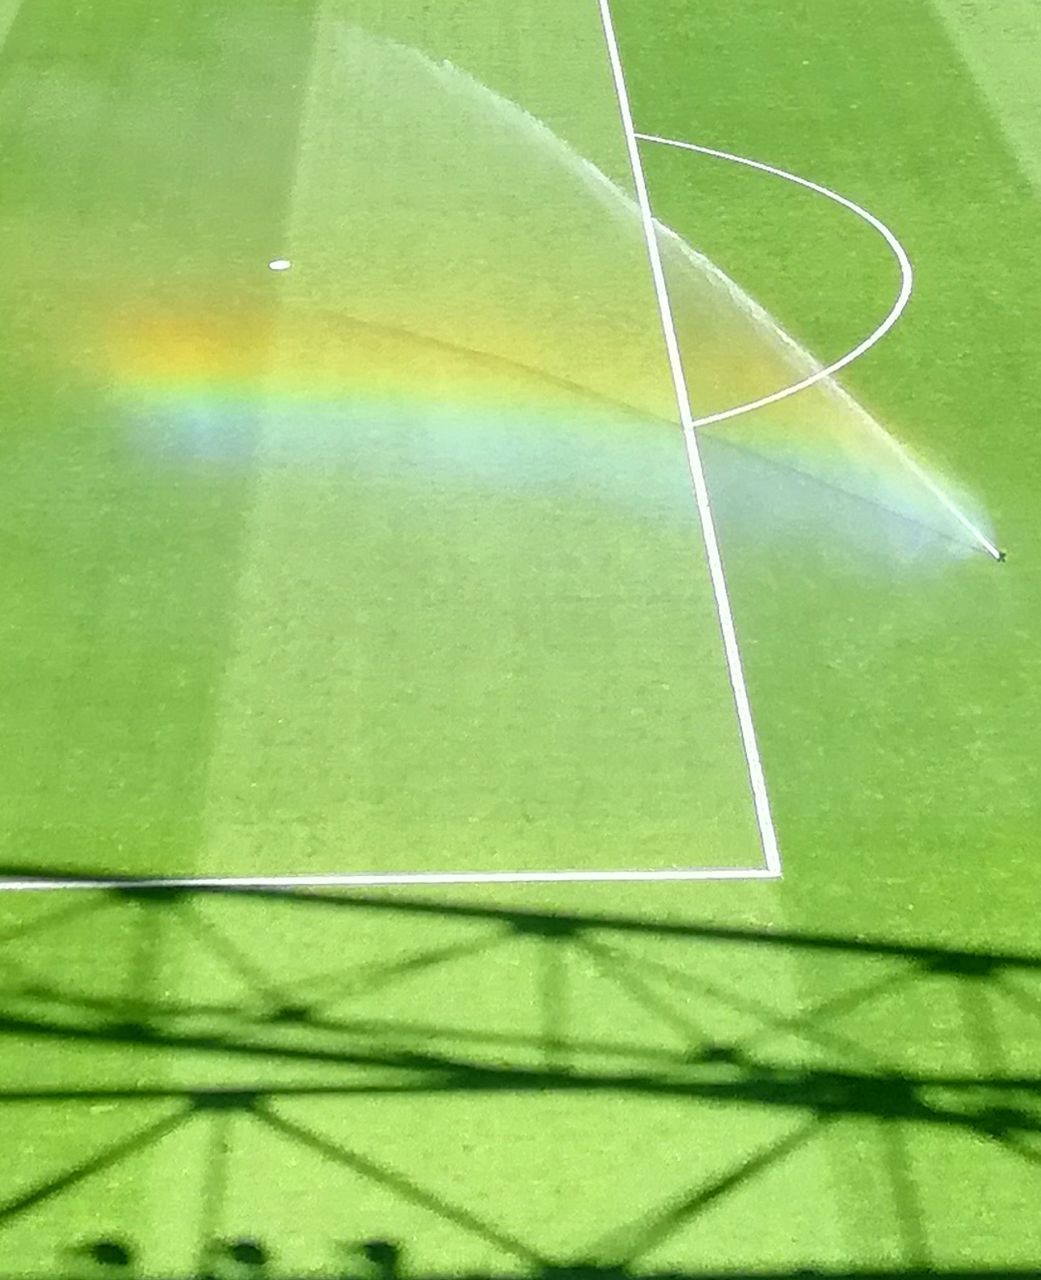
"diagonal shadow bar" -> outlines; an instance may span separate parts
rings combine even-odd
[[[648,1096],[694,1098],[827,1115],[873,1116],[983,1131],[983,1116],[1002,1113],[1007,1127],[1041,1133],[1041,1115],[1005,1105],[1009,1094],[1018,1091],[1033,1099],[1041,1099],[1041,1079],[1034,1077],[1001,1077],[990,1081],[977,1075],[959,1076],[860,1073],[847,1070],[778,1067],[748,1059],[720,1063],[688,1060],[672,1073],[657,1074],[555,1071],[533,1066],[506,1066],[455,1059],[442,1054],[413,1052],[363,1053],[294,1046],[239,1043],[217,1036],[170,1036],[135,1027],[73,1028],[7,1019],[0,1023],[0,1031],[205,1052],[217,1051],[256,1058],[356,1066],[376,1072],[403,1072],[407,1078],[395,1081],[392,1077],[350,1083],[351,1092],[434,1094],[496,1092],[626,1092]],[[946,1104],[928,1091],[966,1090],[970,1096],[959,1105]],[[342,1084],[295,1091],[335,1094]],[[980,1107],[980,1090],[991,1090],[994,1106]],[[288,1095],[294,1090],[260,1088],[255,1092]]]
[[[244,1042],[225,1035],[173,1033],[149,1026],[122,1023],[82,1026],[0,1014],[0,1036],[7,1035],[93,1041],[99,1043],[211,1053],[215,1051],[226,1055],[378,1068],[382,1067],[409,1070],[454,1069],[461,1066],[452,1060],[408,1050],[384,1054],[281,1043]]]
[[[768,1019],[774,1030],[796,1032],[819,1043],[828,1042],[849,1052],[858,1051],[860,1057],[878,1067],[877,1059],[872,1063],[873,1055],[854,1043],[806,1022],[815,1013],[833,1014],[837,1002],[849,1009],[851,1002],[860,1003],[881,993],[877,985],[870,989],[861,988],[851,993],[845,993],[815,1010],[802,1013],[793,1018],[786,1018],[754,1001],[712,988],[718,997],[749,1009],[753,1014]],[[603,956],[613,952],[616,963],[615,976],[621,981],[631,980],[630,968],[639,967],[661,974],[673,982],[689,986],[690,977],[661,962],[644,957],[625,955],[624,966],[617,947],[595,942],[592,946],[602,949]],[[125,1005],[113,1001],[80,995],[75,997],[39,987],[32,994],[104,1013],[127,1013]],[[318,1031],[341,1032],[348,1035],[373,1034],[377,1029],[374,1024],[343,1022],[314,1018],[304,1009],[296,1024]],[[189,1005],[158,1005],[154,1011],[160,1015],[189,1015],[193,1012],[213,1013],[220,1010],[215,1006],[206,1006],[197,1010]],[[247,1017],[241,1010],[230,1008],[223,1011],[237,1017],[241,1030],[249,1025]],[[1005,979],[1001,988],[1014,1000],[1024,994]],[[656,1052],[649,1047],[641,1050],[634,1046],[632,1052],[646,1060],[654,1060]],[[230,1052],[236,1050],[226,1036],[211,1038],[211,1043],[218,1043]],[[588,1051],[610,1053],[610,1046],[589,1043]],[[379,1029],[393,1034],[404,1027],[387,1022]],[[698,977],[697,984],[707,990],[711,985]],[[903,981],[903,975],[892,975],[891,984]],[[416,1034],[424,1035],[424,1028],[414,1028]],[[476,1033],[468,1033],[472,1043],[477,1039]],[[685,1036],[689,1030],[684,1024],[680,1029]],[[271,1019],[263,1019],[263,1025],[269,1026]],[[516,1037],[516,1043],[523,1043],[524,1037]],[[659,1060],[668,1061],[666,1055],[660,1055]],[[763,1038],[758,1033],[751,1042]],[[276,1046],[272,1051],[277,1054],[281,1049]],[[459,1032],[462,1038],[467,1038],[467,1033]]]
[[[826,1118],[815,1116],[785,1135],[752,1155],[730,1170],[700,1185],[691,1193],[654,1215],[642,1225],[617,1228],[595,1246],[591,1253],[591,1257],[607,1260],[611,1266],[628,1270],[644,1255],[688,1224],[716,1202],[788,1157],[819,1134],[829,1122]]]
[[[192,1116],[194,1108],[190,1105],[147,1126],[135,1134],[105,1148],[85,1161],[35,1186],[0,1205],[0,1226],[44,1201],[56,1196],[155,1143],[182,1125]]]
[[[974,964],[985,961],[989,967],[1041,971],[1041,956],[1012,952],[980,952],[927,944],[905,943],[783,930],[756,930],[730,926],[682,923],[613,915],[587,915],[484,906],[476,903],[433,901],[428,898],[382,898],[317,891],[304,892],[282,889],[252,889],[212,886],[191,891],[231,900],[263,899],[321,910],[412,915],[451,919],[500,921],[523,931],[540,930],[548,921],[560,932],[590,929],[658,937],[753,944],[761,947],[883,956],[911,960],[926,965],[942,965],[953,960]],[[25,873],[21,870],[0,867],[0,875]]]
[[[699,992],[736,1012],[755,1018],[773,1033],[782,1034],[792,1032],[791,1017],[753,998],[734,991],[713,980],[707,979],[700,973],[692,977],[691,973],[652,958],[633,954],[615,947],[616,952],[624,957],[625,964],[638,967],[671,985],[687,990],[694,981]],[[890,1069],[890,1064],[844,1033],[812,1025],[798,1027],[798,1034],[804,1039],[858,1061],[869,1064],[873,1069],[884,1071]],[[761,1038],[767,1038],[765,1028]],[[739,1042],[746,1045],[748,1040],[743,1039]]]
[[[861,1267],[837,1269],[797,1267],[783,1270],[679,1270],[630,1272],[615,1268],[579,1265],[496,1273],[488,1269],[464,1279],[458,1273],[409,1271],[409,1280],[1038,1280],[1038,1267],[974,1265],[970,1267],[918,1269]],[[344,1280],[344,1271],[293,1273],[265,1268],[260,1274],[267,1280]],[[199,1280],[199,1271],[190,1274],[150,1274],[147,1280]],[[54,1272],[47,1280],[84,1280],[83,1271]],[[26,1280],[25,1273],[0,1272],[0,1280]]]
[[[6,995],[22,1000],[44,1003],[60,1010],[114,1017],[127,1017],[132,1007],[153,1020],[174,1020],[180,1018],[221,1015],[236,1019],[248,1026],[254,1025],[240,1004],[204,1003],[193,1004],[174,1000],[151,1000],[139,1003],[126,996],[99,996],[77,991],[67,990],[51,985],[33,982],[25,984],[22,988],[0,993],[0,1000]]]
[[[580,1092],[621,1091],[739,1103],[756,1103],[797,1111],[801,1108],[832,1114],[963,1125],[986,1133],[987,1116],[1003,1117],[1004,1126],[1041,1135],[1041,1115],[1000,1105],[1018,1091],[1041,1103],[1041,1076],[988,1080],[975,1076],[868,1076],[825,1070],[779,1070],[753,1063],[727,1064],[728,1076],[716,1075],[714,1064],[701,1076],[702,1063],[685,1063],[687,1075],[650,1076],[561,1072],[538,1068],[465,1063],[430,1057],[428,1078],[398,1082],[366,1081],[269,1084],[248,1082],[229,1091],[269,1097],[351,1096],[392,1090],[418,1094],[445,1092]],[[162,1085],[0,1089],[0,1106],[65,1101],[104,1101],[211,1096],[229,1092],[224,1086]],[[922,1091],[966,1089],[972,1105],[960,1108],[921,1101]],[[990,1091],[996,1101],[993,1106],[979,1105]],[[397,1059],[387,1059],[386,1066],[397,1066]]]
[[[1041,1018],[1041,997],[1023,990],[1019,983],[1006,974],[998,974],[997,983],[1001,991],[1021,1009],[1037,1018]]]
[[[567,1022],[568,1002],[567,939],[542,938],[535,940],[538,951],[538,995],[541,1032],[539,1039],[547,1070],[558,1072],[568,1072],[568,1040],[563,1031]]]
[[[611,946],[617,966],[614,974],[622,981],[632,980],[631,969],[640,968],[688,991],[693,979],[698,988],[722,1003],[761,1019],[777,1032],[797,1031],[805,1038],[822,1046],[840,1050],[884,1073],[893,1068],[849,1038],[812,1025],[793,1028],[793,1020],[746,996],[740,996],[698,976],[694,978],[664,963],[641,956],[632,956]],[[531,1037],[519,1034],[488,1032],[400,1021],[360,1019],[349,1020],[315,1017],[306,1007],[294,1010],[293,1026],[317,1032],[341,1033],[350,1036],[380,1036],[454,1039],[462,1043],[537,1047]],[[657,1046],[601,1041],[558,1038],[561,1050],[607,1057],[628,1057],[636,1061],[681,1064],[687,1060],[687,1053],[666,1051]],[[189,1004],[163,1001],[147,1007],[152,1021],[218,1013],[230,1017],[239,1031],[271,1030],[272,1016],[252,1015],[236,1006]],[[126,1004],[120,1000],[67,993],[54,988],[37,987],[28,993],[37,998],[101,1014],[127,1015]],[[685,1040],[690,1029],[683,1023],[679,1028]]]
[[[212,1111],[209,1117],[210,1130],[203,1184],[202,1202],[204,1219],[199,1236],[198,1263],[200,1277],[204,1274],[215,1242],[221,1238],[222,1219],[229,1189],[230,1131],[236,1118],[232,1108],[220,1108]]]
[[[455,961],[488,952],[514,941],[513,933],[503,932],[473,941],[435,947],[394,962],[359,966],[353,973],[345,974],[341,968],[333,974],[303,980],[300,985],[310,992],[317,983],[333,982],[333,990],[322,995],[311,1007],[328,1009],[345,1000],[382,991],[393,983]]]
[[[434,1091],[445,1088],[444,1081],[450,1078],[465,1078],[468,1073],[478,1077],[494,1068],[433,1053],[407,1049],[366,1051],[301,1044],[237,1040],[225,1035],[168,1033],[150,1026],[117,1024],[92,1028],[77,1027],[0,1016],[0,1036],[8,1034],[88,1041],[140,1048],[163,1048],[188,1052],[221,1053],[230,1057],[259,1058],[273,1061],[308,1062],[317,1065],[346,1066],[398,1072],[421,1073],[433,1078]]]
[[[79,902],[74,902],[29,921],[24,921],[10,929],[0,933],[0,946],[66,924],[75,919],[87,917],[94,913],[112,909],[115,905],[108,895],[89,896]]]
[[[875,981],[833,996],[797,1013],[777,1024],[776,1028],[769,1031],[761,1031],[743,1039],[741,1043],[746,1050],[751,1048],[782,1028],[798,1034],[808,1027],[818,1027],[821,1021],[845,1017],[866,1005],[914,983],[922,976],[915,968],[910,966],[905,970],[884,976]]]
[[[1020,1137],[1008,1132],[996,1133],[991,1130],[983,1130],[985,1135],[995,1140],[1009,1152],[1026,1161],[1041,1168],[1041,1151],[1036,1150]]]
[[[694,1021],[679,1014],[652,989],[635,975],[609,945],[583,935],[575,938],[575,945],[586,952],[604,975],[610,978],[643,1008],[663,1021],[679,1035],[689,1050],[692,1046],[692,1041],[704,1044],[710,1043],[711,1039]]]
[[[921,1204],[913,1174],[909,1149],[902,1126],[879,1124],[877,1128],[893,1193],[892,1199],[895,1210],[895,1224],[899,1232],[904,1255],[909,1264],[922,1269],[931,1266],[931,1254],[925,1229],[925,1215]]]
[[[55,1103],[148,1102],[186,1100],[203,1109],[223,1108],[249,1110],[258,1097],[273,1100],[298,1098],[309,1099],[351,1100],[355,1098],[407,1096],[423,1096],[440,1092],[439,1086],[405,1081],[398,1083],[294,1084],[272,1086],[263,1082],[232,1086],[177,1085],[51,1089],[0,1090],[0,1106],[17,1106],[50,1105]]]
[[[518,1239],[483,1221],[468,1210],[451,1204],[421,1187],[399,1173],[358,1154],[305,1127],[283,1117],[265,1104],[253,1109],[252,1115],[276,1132],[396,1194],[407,1201],[427,1210],[528,1264],[546,1265],[547,1260],[534,1249]]]
[[[956,990],[965,1033],[964,1039],[974,1052],[976,1068],[983,1074],[996,1077],[1005,1073],[1005,1058],[1002,1048],[1001,1037],[990,993],[985,986],[978,982],[964,982],[957,985]]]
[[[1041,972],[1041,955],[1020,952],[967,950],[932,944],[846,937],[840,935],[782,930],[757,930],[731,926],[683,923],[604,914],[551,913],[425,898],[371,897],[343,892],[206,885],[148,890],[135,881],[103,871],[95,872],[51,866],[0,864],[0,889],[4,878],[54,880],[105,886],[98,891],[125,900],[129,885],[136,895],[154,893],[156,898],[213,897],[227,902],[260,900],[306,909],[500,922],[525,931],[541,931],[548,922],[558,931],[597,930],[690,940],[729,942],[815,952],[830,952],[903,958],[947,972],[960,961],[969,966]]]
[[[137,917],[132,962],[124,975],[126,1004],[129,1020],[141,1022],[144,1018],[144,1013],[160,983],[160,971],[163,930],[166,921],[149,910],[146,904],[138,899],[136,906]]]
[[[0,970],[4,975],[4,985],[6,990],[13,995],[35,994],[39,989],[39,985],[31,973],[24,964],[12,959],[9,955],[0,952]]]
[[[270,1032],[274,1022],[283,1022],[295,1030],[345,1035],[354,1039],[389,1037],[399,1042],[411,1038],[426,1042],[451,1040],[459,1044],[495,1049],[510,1047],[521,1049],[538,1048],[540,1042],[528,1033],[487,1031],[414,1021],[364,1018],[340,1019],[315,1016],[305,1009],[298,1009],[293,1019],[279,1019],[277,1009],[273,1015],[249,1013],[237,1005],[188,1003],[162,1000],[150,1003],[143,1011],[150,1028],[162,1022],[217,1015],[227,1017],[239,1033],[254,1034],[262,1030]],[[552,1038],[553,1046],[565,1054],[627,1059],[634,1062],[658,1063],[663,1066],[681,1066],[687,1061],[687,1055],[634,1041],[592,1040],[561,1035]],[[128,1012],[127,1001],[121,997],[98,997],[64,992],[57,988],[37,986],[30,991],[15,993],[53,1004],[58,1010],[71,1010],[105,1016],[112,1020],[124,1020]]]
[[[183,903],[183,909],[174,913],[174,918],[225,964],[229,970],[243,980],[252,993],[265,1004],[278,1006],[290,1003],[287,995],[260,967],[256,965],[215,925],[190,902]]]

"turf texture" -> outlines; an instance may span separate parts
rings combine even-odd
[[[1036,1267],[1041,989],[1036,944],[1038,514],[1034,499],[1039,169],[1022,58],[1041,33],[1028,9],[1003,27],[972,3],[804,1],[781,7],[615,0],[615,16],[639,128],[764,159],[838,189],[888,220],[912,253],[917,292],[902,325],[842,380],[874,418],[980,501],[1010,558],[904,551],[882,518],[876,555],[832,524],[768,536],[725,467],[727,433],[715,432],[720,531],[787,871],[779,885],[521,887],[352,898],[97,895],[0,897],[5,1162],[0,1177],[0,1275],[95,1275],[103,1241],[121,1244],[141,1275],[241,1274],[227,1242],[257,1240],[274,1275],[517,1274],[584,1263],[648,1272],[1023,1270]],[[353,759],[340,737],[319,729],[320,685],[287,736],[273,727],[302,703],[286,672],[316,666],[362,682],[368,706],[404,673],[341,668],[339,582],[376,564],[411,589],[414,559],[366,475],[348,511],[328,455],[330,405],[359,375],[327,360],[336,289],[336,210],[373,193],[320,185],[339,152],[330,27],[365,28],[462,64],[499,95],[530,107],[623,190],[628,179],[603,67],[578,42],[592,5],[496,8],[357,5],[83,4],[30,0],[0,7],[0,208],[6,249],[2,372],[4,598],[3,863],[12,870],[175,871],[323,858],[363,821],[336,786]],[[708,595],[674,552],[697,531],[670,478],[683,453],[654,414],[655,376],[637,406],[593,411],[497,366],[486,376],[507,439],[510,395],[556,414],[523,462],[547,455],[600,486],[585,510],[559,492],[525,515],[484,489],[457,506],[450,540],[434,492],[412,534],[483,588],[464,604],[475,667],[501,707],[502,619],[559,573],[552,614],[579,577],[628,583],[627,609],[571,602],[573,668],[535,669],[508,722],[491,725],[447,667],[421,689],[432,725],[467,714],[481,744],[456,781],[513,751],[517,776],[539,775],[526,815],[496,808],[501,774],[485,777],[476,813],[524,856],[592,863],[635,813],[656,840],[668,820],[696,840],[723,790],[725,845],[743,853],[737,762],[708,782],[660,738],[616,736],[624,700],[682,742],[694,712],[653,692],[646,646],[667,644]],[[811,351],[830,358],[870,329],[894,290],[882,248],[837,210],[732,167],[644,145],[655,214],[734,278]],[[404,847],[385,815],[442,842],[436,856],[469,860],[458,787],[441,815],[436,782],[387,798],[405,750],[394,728],[366,795],[383,866]],[[426,649],[385,634],[404,666],[464,648],[434,579]],[[523,735],[557,711],[561,759],[595,753],[586,789]],[[705,750],[728,731],[710,629],[686,661],[720,692]],[[601,471],[569,453],[559,425],[569,414],[605,446]],[[279,458],[287,427],[307,415],[314,480]],[[327,542],[348,516],[373,539],[360,571]],[[324,261],[314,291],[263,269],[281,254]],[[606,625],[611,653],[642,657],[590,694]],[[647,510],[618,505],[629,467],[646,479]],[[517,555],[516,530],[547,534],[541,563]],[[508,638],[511,656],[544,640],[537,616]],[[581,576],[554,565],[568,541],[587,550]],[[442,768],[436,732],[405,760]],[[369,382],[390,348],[363,352]]]

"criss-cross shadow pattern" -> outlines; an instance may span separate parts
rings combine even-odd
[[[420,898],[256,891],[146,891],[114,886],[75,898],[7,895],[0,924],[0,1114],[9,1152],[0,1168],[0,1276],[353,1277],[388,1280],[415,1275],[563,1276],[1034,1275],[1041,1230],[1030,1216],[1041,1199],[1041,958],[799,933],[657,923],[621,916],[557,915]],[[979,1223],[971,1223],[971,1198],[998,1187]],[[841,1238],[829,1239],[825,1219],[844,1222]],[[978,1186],[964,1186],[964,1169],[979,1169]]]

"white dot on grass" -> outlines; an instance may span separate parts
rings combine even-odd
[[[284,259],[278,259],[271,261],[268,265],[270,270],[278,272],[289,270],[292,264],[291,261]]]

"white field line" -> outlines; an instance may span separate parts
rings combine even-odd
[[[59,890],[152,889],[239,889],[243,890],[402,886],[411,885],[464,885],[485,884],[689,881],[726,880],[766,880],[778,878],[781,869],[720,867],[642,871],[566,871],[350,874],[220,877],[198,877],[18,878],[0,879],[0,892]]]
[[[907,252],[895,234],[876,216],[846,197],[822,185],[771,165],[731,153],[700,145],[640,132],[636,135],[639,140],[682,149],[725,160],[787,180],[825,197],[854,213],[883,237],[897,261],[901,280],[898,295],[886,317],[870,334],[852,349],[834,362],[817,370],[800,381],[750,402],[697,419],[694,424],[699,427],[733,418],[785,399],[828,379],[858,359],[880,341],[896,324],[910,301],[914,284],[913,267]]]
[[[641,196],[640,210],[651,259],[662,318],[706,544],[729,669],[755,803],[766,865],[752,868],[701,867],[648,870],[391,873],[342,873],[272,876],[146,877],[0,877],[0,892],[60,890],[151,889],[237,889],[242,890],[505,884],[772,880],[781,876],[781,865],[752,723],[729,602],[697,446],[692,430],[692,418],[667,296],[630,112],[609,10],[601,3],[604,25],[625,130],[627,146]]]
[[[598,0],[627,145],[667,353],[708,562],[711,581],[755,809],[757,823],[767,872],[775,876],[781,873],[780,855],[752,717],[730,600],[712,512],[688,390],[652,212],[609,2]]]
[[[715,589],[723,587],[716,597],[763,843],[766,866],[755,868],[697,868],[642,871],[603,871],[341,874],[287,876],[46,878],[0,878],[0,892],[127,888],[272,889],[486,884],[766,880],[779,878],[781,866],[750,714],[728,596],[712,520],[695,429],[738,416],[787,398],[831,378],[872,348],[892,329],[907,305],[913,288],[913,269],[907,253],[891,230],[870,212],[833,190],[774,166],[714,148],[635,131],[608,1],[599,2],[633,172],[668,352]],[[727,160],[787,180],[834,201],[863,219],[883,237],[896,259],[901,273],[901,290],[888,315],[872,333],[843,357],[792,385],[752,402],[701,418],[693,417],[654,228],[679,241],[671,230],[653,219],[636,139]],[[1001,554],[891,435],[868,418],[880,436],[987,552],[998,559]],[[770,320],[771,330],[803,358],[807,354]],[[733,283],[721,273],[715,273],[733,290]],[[618,190],[590,165],[594,175]],[[742,292],[741,301],[747,306],[751,301]],[[846,397],[833,381],[830,386]]]
[[[885,241],[897,262],[901,279],[898,295],[886,317],[867,337],[840,358],[793,384],[753,401],[694,420],[694,426],[699,428],[734,418],[781,401],[822,382],[829,380],[857,360],[881,341],[897,323],[910,301],[914,284],[913,267],[907,252],[895,234],[877,217],[857,203],[827,187],[775,166],[707,146],[640,132],[635,136],[645,142],[672,147],[732,162],[786,180],[827,198],[853,213],[874,229]],[[886,431],[880,430],[878,434],[911,470],[937,500],[961,525],[986,552],[996,559],[1000,559],[1000,551],[973,523],[919,463]]]

